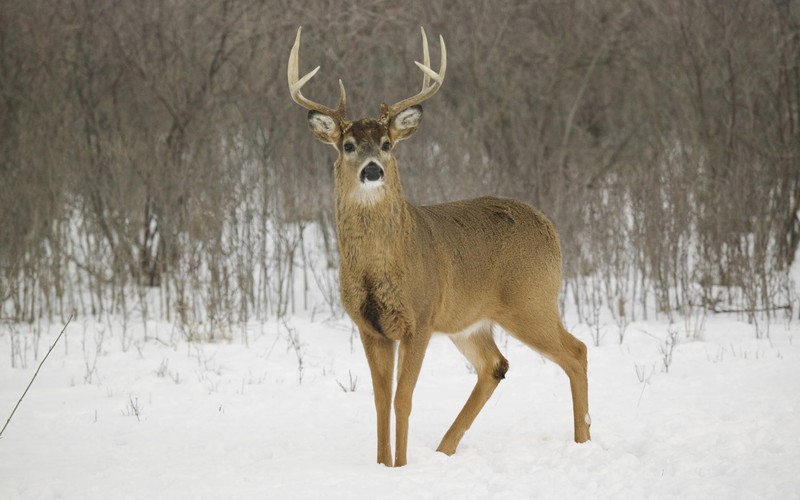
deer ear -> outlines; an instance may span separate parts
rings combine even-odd
[[[337,144],[341,134],[341,128],[335,119],[325,114],[313,110],[308,112],[308,122],[311,129],[314,134],[320,141],[331,144],[335,146]]]
[[[405,139],[415,132],[421,122],[422,112],[422,107],[419,105],[414,105],[400,112],[392,118],[390,125],[390,134],[392,139],[396,142]]]

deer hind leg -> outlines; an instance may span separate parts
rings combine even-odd
[[[522,314],[517,313],[500,323],[510,334],[560,366],[568,376],[570,383],[573,407],[574,431],[575,442],[582,443],[590,439],[590,428],[591,422],[588,406],[587,349],[585,345],[566,330],[561,323],[556,307],[548,313]]]
[[[390,467],[393,465],[391,452],[390,431],[391,404],[394,369],[394,342],[360,330],[362,342],[369,365],[372,380],[377,419],[377,462]]]
[[[501,354],[494,341],[490,325],[474,333],[464,333],[450,336],[450,339],[476,370],[478,377],[476,384],[466,403],[445,435],[438,446],[437,451],[450,455],[454,454],[460,441],[492,394],[499,383],[503,379],[508,368],[508,362]]]

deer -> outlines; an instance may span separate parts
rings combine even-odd
[[[586,345],[564,329],[557,304],[562,280],[562,258],[559,237],[552,222],[540,210],[520,201],[489,196],[421,207],[405,200],[394,148],[419,128],[423,111],[420,105],[439,91],[446,75],[446,47],[440,34],[440,70],[431,69],[427,37],[422,27],[423,63],[414,61],[423,74],[422,88],[417,94],[391,105],[382,102],[378,118],[347,119],[345,89],[340,78],[338,107],[331,108],[304,97],[300,89],[319,71],[319,67],[299,77],[300,26],[288,61],[288,84],[293,101],[308,110],[307,121],[315,138],[334,147],[338,154],[334,164],[335,224],[339,257],[339,289],[342,306],[357,327],[371,375],[377,419],[377,463],[392,467],[407,465],[408,428],[413,394],[432,334],[445,334],[473,367],[478,379],[464,406],[440,442],[436,451],[451,455],[508,370],[508,361],[500,352],[492,334],[495,325],[562,368],[570,380],[576,443],[590,441]],[[395,456],[391,454],[390,429],[392,402],[395,416]],[[393,396],[395,362],[398,381]]]

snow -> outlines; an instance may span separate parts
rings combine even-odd
[[[472,390],[474,379],[461,355],[444,336],[432,339],[415,394],[410,427],[409,466],[395,470],[375,464],[375,416],[368,368],[361,347],[347,319],[320,321],[299,314],[283,322],[247,325],[227,343],[193,343],[175,339],[174,324],[149,322],[146,335],[142,325],[116,323],[75,317],[0,440],[0,499],[216,498],[325,499],[400,498],[518,499],[523,498],[798,498],[800,490],[800,391],[799,322],[772,321],[768,339],[756,339],[755,328],[726,315],[708,316],[701,341],[688,339],[678,325],[653,320],[631,323],[620,346],[614,324],[606,324],[600,347],[592,346],[590,329],[568,314],[564,322],[588,345],[592,442],[580,445],[572,441],[571,403],[568,380],[558,367],[499,331],[497,341],[510,363],[510,370],[451,458],[433,451]],[[37,366],[29,344],[26,368],[12,368],[10,355],[0,359],[0,418],[6,419]],[[40,358],[63,326],[53,323],[42,336],[38,350]],[[675,327],[679,332],[667,373],[664,366],[665,341]],[[11,353],[12,336],[7,325],[0,325],[0,352]]]

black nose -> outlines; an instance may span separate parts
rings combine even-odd
[[[360,179],[362,183],[368,181],[374,182],[380,180],[384,175],[384,171],[377,163],[373,162],[369,162],[366,167],[363,168],[360,174]]]

